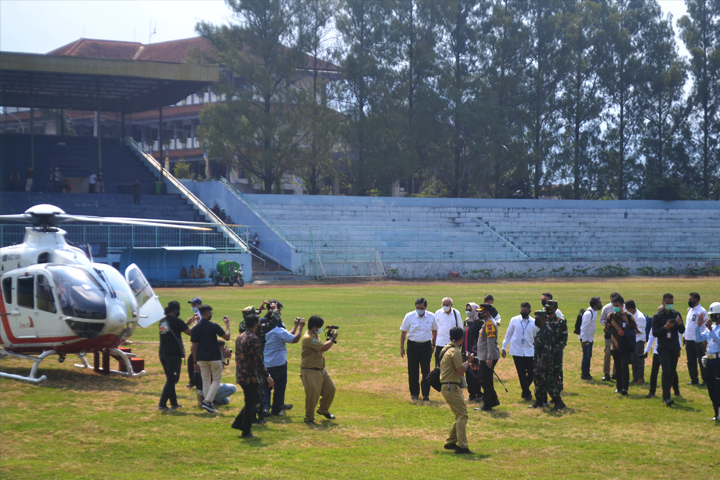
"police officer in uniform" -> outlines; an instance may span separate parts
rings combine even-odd
[[[555,384],[559,392],[564,391],[563,378],[563,358],[564,348],[567,346],[568,334],[567,322],[564,317],[558,315],[558,305],[557,301],[551,300],[546,300],[545,309],[547,313],[547,324],[553,332],[555,336],[555,343],[553,349],[553,373],[555,377]]]
[[[466,433],[466,426],[468,418],[467,408],[462,390],[467,386],[464,376],[474,357],[472,353],[468,356],[467,361],[463,362],[461,348],[464,335],[463,328],[455,327],[449,330],[450,343],[443,348],[440,355],[440,383],[442,384],[441,393],[455,415],[455,421],[445,442],[444,449],[453,450],[458,454],[468,454],[472,453],[468,448],[468,443]]]
[[[547,405],[548,394],[554,402],[553,410],[560,410],[566,407],[560,396],[560,393],[556,385],[553,368],[555,355],[554,350],[556,343],[556,337],[554,332],[550,327],[547,321],[547,312],[544,310],[539,310],[535,312],[535,324],[538,328],[535,335],[534,344],[534,372],[535,394],[536,401],[528,408],[540,408]]]
[[[709,307],[708,312],[710,316],[705,325],[707,329],[703,331],[699,321],[695,331],[697,342],[707,341],[706,355],[705,359],[706,377],[706,381],[710,398],[713,405],[713,418],[710,420],[720,421],[720,302],[714,302]]]
[[[483,407],[475,410],[492,411],[493,407],[500,405],[494,386],[494,369],[500,357],[500,350],[498,344],[498,328],[494,318],[498,314],[493,306],[489,304],[481,304],[479,308],[480,319],[485,321],[480,330],[477,347],[477,357],[479,361],[483,394]]]
[[[662,370],[662,380],[663,400],[669,408],[674,402],[670,395],[670,391],[674,376],[677,374],[677,365],[680,352],[679,339],[679,335],[685,332],[685,327],[679,312],[673,309],[674,305],[674,295],[667,293],[663,296],[662,307],[653,317],[652,328],[653,334],[657,340],[657,349],[660,359]]]
[[[330,420],[335,419],[334,415],[329,412],[336,390],[332,379],[326,369],[324,352],[328,351],[336,341],[337,331],[333,332],[331,339],[323,342],[319,339],[318,334],[324,324],[324,320],[315,314],[308,321],[308,329],[302,340],[301,367],[301,379],[304,387],[306,399],[305,404],[305,423],[309,425],[315,425],[315,409],[319,399],[320,403],[317,413]]]

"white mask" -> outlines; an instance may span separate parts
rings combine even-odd
[[[450,313],[451,309],[451,307],[449,306],[443,306],[442,308],[445,313]]]

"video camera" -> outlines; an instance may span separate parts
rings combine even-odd
[[[340,328],[338,327],[340,326],[330,325],[325,327],[326,335],[326,341],[331,340],[335,343],[337,343],[337,341],[335,337],[334,339],[335,331]]]

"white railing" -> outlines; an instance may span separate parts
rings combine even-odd
[[[182,195],[190,201],[203,215],[220,228],[228,239],[235,243],[246,252],[249,252],[247,244],[230,228],[218,217],[197,197],[171,174],[170,172],[166,171],[156,159],[142,150],[141,146],[131,137],[126,137],[126,144],[138,154],[152,169],[156,170],[159,175],[180,191]]]

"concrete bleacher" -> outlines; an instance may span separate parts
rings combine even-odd
[[[58,167],[63,178],[88,178],[92,172],[98,173],[98,138],[73,136],[37,135],[34,138],[34,166],[33,191],[52,192],[48,184],[48,169]],[[155,179],[150,171],[127,146],[121,146],[118,139],[102,139],[102,171],[105,177],[105,193],[131,193],[134,180],[140,180],[142,194],[149,194],[153,192]],[[20,175],[20,188],[25,189],[25,174],[31,158],[31,142],[29,134],[1,134],[0,139],[0,191],[10,190],[10,176],[14,166]]]

